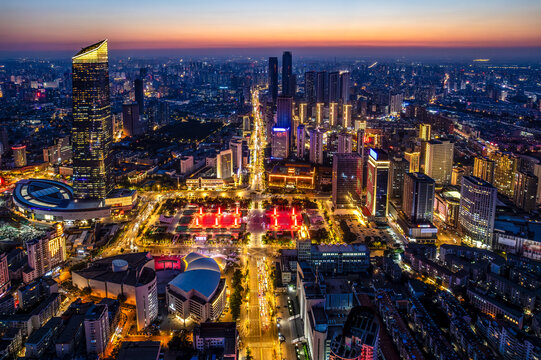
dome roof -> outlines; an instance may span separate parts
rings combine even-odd
[[[219,273],[220,272],[220,268],[219,266],[215,260],[211,258],[204,257],[195,260],[189,263],[187,268],[186,271],[201,270],[208,270],[215,271]]]
[[[185,260],[187,264],[189,264],[194,261],[201,258],[204,258],[205,256],[201,254],[194,252],[192,252],[185,256],[184,259]]]
[[[221,279],[221,272],[218,263],[212,258],[210,258],[198,253],[189,253],[184,259],[186,263],[186,270],[172,280],[169,284],[176,287],[186,294],[193,290],[204,296],[207,300],[210,299],[218,287]]]

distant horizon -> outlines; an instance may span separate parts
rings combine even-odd
[[[109,41],[109,53],[111,59],[131,57],[144,59],[153,58],[206,57],[220,57],[265,58],[271,56],[280,57],[283,51],[292,51],[294,58],[349,59],[353,58],[364,59],[395,59],[404,58],[404,60],[458,61],[472,61],[479,58],[488,59],[492,62],[541,62],[541,46],[530,47],[508,46],[494,47],[456,46],[450,47],[434,46],[303,46],[281,47],[277,46],[261,47],[208,47],[186,48],[115,48],[115,42]],[[77,47],[53,50],[24,50],[0,51],[0,60],[15,60],[25,58],[31,59],[68,60],[78,51],[91,43],[85,43]]]

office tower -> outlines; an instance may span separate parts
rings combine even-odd
[[[398,114],[401,112],[403,100],[404,97],[402,93],[397,93],[393,94],[390,94],[389,99],[389,110],[390,114]]]
[[[513,183],[515,178],[515,173],[517,170],[518,165],[518,161],[517,157],[513,154],[508,152],[501,152],[497,151],[491,155],[490,159],[494,161],[495,165],[494,180],[493,184],[497,188],[499,193],[503,194],[512,199],[514,194],[514,187]]]
[[[475,157],[474,161],[473,176],[477,177],[492,184],[494,183],[495,166],[495,162],[487,158],[477,156],[479,157]]]
[[[497,196],[497,189],[489,183],[476,177],[470,176],[464,176],[462,179],[460,204],[459,213],[459,227],[461,228],[466,241],[477,247],[491,247],[494,224]]]
[[[282,128],[291,128],[292,124],[293,98],[288,96],[279,96],[276,103],[277,104],[276,119],[276,126]]]
[[[122,109],[123,129],[124,135],[128,137],[137,136],[143,134],[143,130],[142,125],[140,119],[140,115],[139,111],[140,107],[136,102],[131,104],[123,104]]]
[[[274,127],[275,123],[274,116],[276,109],[276,105],[272,102],[267,102],[265,106],[264,113],[264,121],[266,133],[266,137],[267,141],[270,141],[272,137],[272,128]]]
[[[338,125],[338,103],[334,102],[333,102],[329,104],[329,122],[331,127],[334,127]]]
[[[268,83],[269,93],[271,96],[272,102],[275,103],[277,99],[278,95],[278,58],[276,57],[269,57],[268,66],[269,64],[268,73]]]
[[[316,78],[316,102],[319,103],[327,103],[328,101],[328,73],[325,71],[321,71],[317,73]]]
[[[286,159],[289,157],[290,141],[290,129],[288,128],[274,127],[272,135],[272,143],[271,147],[272,153],[272,159]]]
[[[17,168],[25,167],[27,164],[26,149],[26,145],[17,144],[17,145],[12,146],[13,157],[14,161],[14,166]]]
[[[402,209],[406,217],[415,224],[432,223],[434,205],[435,189],[435,181],[423,173],[415,172],[417,173],[409,173],[405,174],[404,180]]]
[[[296,154],[298,159],[304,159],[305,155],[305,142],[306,144],[305,126],[300,124],[297,128],[296,143],[296,149],[297,153]]]
[[[314,71],[308,71],[310,72],[305,72],[305,100],[311,108],[316,102],[316,72]]]
[[[229,148],[230,148],[232,152],[233,170],[234,173],[238,173],[238,172],[242,167],[242,145],[243,147],[242,139],[236,138],[234,138],[230,140],[229,144]]]
[[[8,264],[7,255],[7,254],[8,253],[4,252],[0,254],[0,296],[3,296],[6,291],[10,288],[10,281]]]
[[[134,84],[134,86],[135,100],[138,105],[139,109],[139,115],[144,115],[144,83],[142,79],[135,79]]]
[[[243,133],[247,133],[251,132],[251,121],[249,116],[243,116]]]
[[[515,173],[514,190],[514,202],[517,207],[527,212],[530,212],[536,209],[536,199],[538,183],[538,178],[532,172],[526,172],[518,171]]]
[[[96,354],[101,358],[105,352],[108,344],[111,333],[109,318],[108,313],[108,308],[106,304],[93,304],[89,309],[85,315],[84,323],[87,354]]]
[[[442,139],[438,140],[432,140],[427,143],[425,157],[425,169],[424,173],[433,179],[438,184],[447,185],[451,183],[451,178],[453,165],[454,143],[446,139]]]
[[[283,53],[282,60],[282,95],[287,96],[294,96],[294,93],[292,91],[292,56],[291,52],[287,51]]]
[[[452,170],[451,181],[451,185],[460,186],[461,184],[461,180],[465,173],[464,169],[461,167],[454,167]]]
[[[340,74],[337,72],[332,72],[330,73],[329,74],[329,97],[328,101],[331,102],[329,103],[334,102],[338,103],[340,99],[340,89],[341,91],[340,82]]]
[[[320,126],[323,124],[324,112],[324,103],[322,103],[318,102],[316,105],[316,126]]]
[[[308,112],[308,104],[306,103],[300,103],[299,106],[299,116],[300,124],[305,124],[307,121],[308,115],[307,110]]]
[[[104,198],[113,187],[113,179],[110,173],[112,166],[112,130],[109,85],[108,58],[107,41],[105,40],[80,50],[72,59],[73,113],[72,142],[73,146],[73,185],[75,196],[79,198]]]
[[[409,171],[409,163],[402,157],[397,156],[393,156],[390,161],[389,180],[389,187],[388,192],[390,200],[399,201],[402,199],[404,183],[404,179],[406,175]]]
[[[361,194],[361,182],[362,178],[361,174],[362,168],[362,161],[359,155],[355,153],[334,153],[333,158],[332,187],[332,195],[333,205],[336,207],[344,207],[348,205],[353,205],[359,198]]]
[[[431,139],[431,125],[429,124],[420,124],[419,127],[419,138],[424,141],[430,141]]]
[[[338,147],[337,152],[340,153],[352,153],[352,135],[347,133],[340,133],[338,136]]]
[[[343,119],[342,126],[347,129],[352,127],[352,105],[350,104],[344,104],[343,107]]]
[[[388,180],[390,163],[388,155],[385,151],[378,149],[370,149],[369,151],[367,173],[367,185],[366,208],[369,216],[382,219],[386,217],[388,212]]]
[[[48,272],[53,270],[58,266],[62,264],[66,261],[66,246],[65,241],[64,228],[61,223],[57,223],[53,229],[44,235],[26,242],[26,248],[28,256],[28,268],[23,270],[23,281],[27,283],[39,277],[44,275]]]
[[[311,163],[318,164],[323,164],[324,161],[323,156],[323,132],[318,129],[314,129],[310,131],[310,150],[309,159]]]
[[[364,160],[364,147],[365,129],[359,129],[357,132],[357,152]]]
[[[350,87],[350,73],[348,72],[341,72],[340,75],[340,97],[343,104],[345,104],[349,103]]]
[[[420,152],[405,152],[404,154],[404,158],[408,161],[409,165],[409,172],[411,173],[420,171]]]
[[[297,258],[299,262],[309,262],[311,259],[311,240],[302,239],[298,236],[296,242]]]
[[[233,154],[231,148],[226,150],[222,150],[217,156],[216,163],[217,168],[216,169],[217,179],[227,179],[232,177],[234,172],[233,171]]]
[[[181,156],[179,160],[180,166],[180,174],[183,175],[187,175],[191,173],[194,169],[194,157],[192,156]]]

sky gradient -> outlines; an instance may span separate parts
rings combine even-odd
[[[355,0],[276,0],[272,1],[216,0],[197,0],[193,1],[175,0],[92,0],[3,0],[0,13],[0,51],[65,50],[78,48],[105,38],[109,39],[112,49],[142,49],[286,47],[354,47],[358,46],[443,47],[541,47],[541,0],[535,0]]]

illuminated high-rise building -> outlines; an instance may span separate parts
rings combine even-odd
[[[474,160],[473,176],[477,177],[488,182],[492,184],[494,183],[495,166],[495,162],[487,158],[478,156]]]
[[[407,173],[409,173],[409,163],[403,157],[393,156],[390,161],[389,182],[389,187],[388,191],[390,200],[398,201],[402,199],[404,182],[404,179]]]
[[[425,166],[424,173],[433,179],[438,184],[447,185],[451,183],[454,149],[454,143],[446,139],[442,139],[438,140],[432,140],[426,143]]]
[[[239,169],[243,168],[242,167],[243,155],[243,143],[242,139],[238,138],[232,138],[229,143],[229,148],[230,148],[232,152],[233,170],[234,173],[238,173]]]
[[[311,163],[318,164],[323,164],[324,160],[323,157],[323,132],[318,129],[314,129],[310,131],[310,152],[309,159]]]
[[[268,72],[268,84],[269,92],[271,96],[272,102],[276,102],[278,95],[278,58],[276,57],[269,57],[269,62],[268,60],[269,65]]]
[[[342,126],[347,129],[352,127],[352,105],[350,104],[344,104],[343,107],[343,119]]]
[[[338,125],[338,103],[334,102],[331,102],[329,105],[329,120],[330,126],[332,126],[333,127]]]
[[[430,141],[431,139],[431,125],[429,124],[420,124],[419,127],[419,138],[424,141]]]
[[[491,247],[494,227],[495,214],[497,198],[497,189],[489,183],[476,177],[470,176],[463,176],[462,180],[459,213],[459,225],[464,235],[466,242],[479,247]]]
[[[305,126],[300,124],[297,128],[296,141],[296,155],[298,159],[304,159],[305,155],[305,142],[306,144]]]
[[[409,172],[411,173],[420,171],[420,152],[405,152],[404,154],[404,158],[408,161],[409,165]]]
[[[336,207],[341,207],[354,204],[360,197],[361,193],[362,177],[361,173],[362,169],[362,161],[359,155],[355,153],[334,153],[333,158],[332,187],[332,195],[333,205]]]
[[[299,118],[300,124],[304,124],[307,122],[308,114],[308,104],[306,103],[300,103],[299,106]]]
[[[293,84],[292,67],[292,56],[291,52],[287,51],[283,53],[282,60],[282,95],[287,96],[294,96]]]
[[[79,198],[104,198],[113,187],[113,179],[110,173],[112,166],[112,128],[109,83],[108,58],[107,39],[82,49],[72,58],[73,112],[72,142],[73,146],[73,185],[75,196]]]
[[[223,150],[217,155],[216,162],[216,173],[218,179],[227,179],[232,177],[234,172],[233,169],[233,153],[231,149]]]
[[[451,185],[460,186],[461,184],[461,179],[465,174],[465,172],[463,168],[461,167],[454,167],[452,170],[451,181]]]
[[[323,124],[324,112],[324,103],[322,103],[318,102],[316,105],[316,126],[320,126]]]
[[[352,153],[352,145],[353,141],[352,139],[352,135],[347,133],[340,133],[338,136],[338,140],[337,153]]]
[[[497,188],[499,193],[503,194],[512,199],[514,195],[514,186],[515,174],[518,168],[518,159],[513,153],[505,152],[498,152],[491,154],[490,159],[494,161],[495,165],[494,181],[493,185]]]
[[[367,173],[367,192],[365,209],[370,217],[384,219],[388,213],[388,180],[390,164],[388,155],[385,151],[378,149],[370,149],[369,151]]]
[[[44,275],[48,272],[52,271],[58,266],[64,263],[67,260],[64,228],[61,223],[57,223],[54,228],[44,235],[26,242],[26,248],[28,256],[28,268],[23,269],[23,281],[27,283],[39,277]]]
[[[273,127],[272,139],[271,150],[271,155],[273,159],[286,159],[289,157],[290,143],[290,130],[287,126],[286,128],[280,127]]]
[[[26,145],[17,144],[17,145],[12,146],[13,157],[14,161],[14,166],[17,168],[25,167],[27,165],[26,146]]]
[[[364,146],[365,130],[366,129],[362,128],[357,131],[357,152],[364,160]]]

